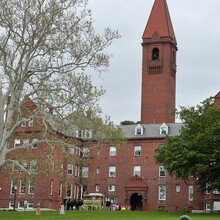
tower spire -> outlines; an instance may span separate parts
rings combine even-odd
[[[173,27],[170,16],[166,0],[155,0],[152,10],[145,29],[143,35],[143,39],[147,39],[152,38],[154,34],[156,34],[160,36],[160,38],[170,38],[171,41],[175,44],[177,44]]]

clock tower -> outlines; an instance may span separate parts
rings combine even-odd
[[[176,79],[176,61],[177,43],[174,32],[168,8],[166,0],[155,0],[152,10],[142,37],[143,39],[142,46],[143,50],[142,59],[142,86],[141,109],[141,123],[145,124],[160,123],[175,123],[175,117],[174,113],[175,107]]]

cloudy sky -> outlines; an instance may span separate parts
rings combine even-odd
[[[117,124],[125,120],[129,120],[136,121],[140,120],[141,79],[142,51],[141,45],[143,32],[153,5],[154,0],[89,0],[89,8],[91,8],[97,32],[101,33],[105,27],[118,30],[122,37],[114,42],[108,52],[113,54],[108,72],[104,74],[102,84],[106,92],[101,101],[101,105],[104,113],[111,116],[111,119]],[[220,89],[220,0],[167,0],[168,5],[178,44],[177,65],[177,79],[176,102],[176,107],[183,106],[195,106],[208,97],[216,95]]]

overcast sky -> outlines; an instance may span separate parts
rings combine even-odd
[[[141,45],[143,32],[153,5],[154,0],[89,0],[89,9],[91,7],[96,29],[99,34],[106,27],[118,30],[122,37],[114,42],[108,51],[113,55],[108,72],[103,75],[103,80],[102,84],[107,93],[102,98],[100,103],[105,114],[109,115],[114,122],[118,125],[121,121],[128,120],[136,121],[140,120],[141,80],[142,56],[142,49]],[[168,5],[176,37],[178,45],[177,62],[177,74],[176,107],[183,106],[194,106],[198,104],[208,97],[216,95],[220,89],[220,12],[220,0],[167,0]]]

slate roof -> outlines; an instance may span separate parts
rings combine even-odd
[[[132,125],[123,125],[117,126],[120,128],[127,139],[146,139],[161,138],[165,138],[166,136],[167,135],[160,134],[160,126],[163,124],[142,124],[140,125],[144,128],[143,133],[143,135],[135,135],[135,127],[138,125],[136,124]],[[169,129],[168,136],[174,136],[178,135],[181,128],[181,127],[185,125],[182,123],[166,123]]]

